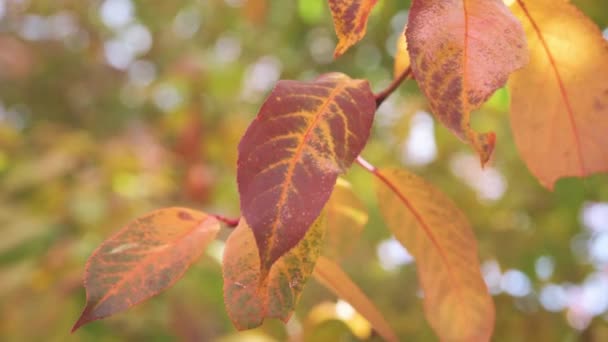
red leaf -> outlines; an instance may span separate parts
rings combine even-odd
[[[152,212],[128,224],[115,235],[102,243],[95,251],[89,259],[86,266],[84,284],[87,295],[87,304],[81,316],[75,324],[72,331],[89,322],[103,318],[125,310],[159,293],[172,285],[181,278],[190,265],[203,253],[207,244],[214,239],[220,228],[219,221],[204,213],[184,208],[167,208]]]
[[[494,148],[495,136],[494,132],[479,134],[471,129],[469,121],[470,113],[477,108],[491,96],[494,91],[504,85],[510,73],[524,66],[528,60],[525,37],[522,27],[501,0],[415,0],[410,11],[406,35],[413,73],[420,87],[425,94],[436,117],[458,137],[472,144],[480,156],[483,165],[488,161]]]
[[[375,108],[375,100],[367,81],[350,79],[347,75],[334,73],[325,75],[310,83],[294,81],[280,81],[265,102],[256,118],[250,126],[239,144],[238,181],[242,213],[253,230],[259,250],[262,268],[266,273],[277,259],[297,244],[320,213],[331,193],[338,175],[346,170],[363,148],[368,138]]]
[[[339,40],[334,53],[335,58],[340,56],[365,36],[368,18],[377,0],[328,0],[334,23],[335,30]]]

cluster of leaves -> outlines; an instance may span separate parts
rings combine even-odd
[[[239,146],[237,177],[242,215],[237,221],[182,208],[165,208],[137,219],[102,244],[88,261],[86,273],[87,306],[74,328],[126,309],[162,291],[179,279],[219,231],[221,221],[235,228],[227,239],[223,262],[224,298],[229,315],[238,330],[259,326],[267,317],[288,321],[307,279],[313,276],[339,296],[345,298],[370,321],[378,333],[387,340],[397,339],[375,307],[339,267],[341,235],[355,234],[366,222],[366,214],[340,176],[356,161],[376,178],[379,207],[391,232],[415,256],[427,321],[442,340],[489,340],[494,326],[494,306],[480,271],[476,241],[466,217],[449,198],[419,176],[403,169],[375,168],[359,156],[367,142],[377,107],[411,74],[427,98],[434,115],[459,138],[472,145],[484,165],[491,159],[496,141],[495,133],[479,133],[470,128],[470,115],[509,80],[512,125],[516,144],[531,172],[549,189],[558,178],[608,171],[608,69],[608,47],[597,27],[567,1],[515,0],[509,9],[501,0],[415,0],[412,5],[396,61],[396,78],[386,90],[374,95],[367,80],[357,80],[340,73],[325,74],[311,82],[279,81],[246,131]],[[339,41],[335,51],[336,58],[363,37],[375,0],[328,0]],[[566,49],[580,51],[580,56],[562,52]]]

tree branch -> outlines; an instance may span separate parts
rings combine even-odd
[[[377,108],[381,105],[387,97],[391,95],[399,86],[402,82],[410,76],[411,72],[411,67],[407,67],[397,78],[396,77],[386,89],[374,95],[375,97]]]

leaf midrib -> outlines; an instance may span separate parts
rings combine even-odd
[[[281,184],[281,193],[277,205],[278,210],[275,218],[271,226],[271,229],[267,247],[262,260],[263,267],[267,267],[268,260],[271,252],[274,248],[275,244],[275,237],[281,218],[282,211],[285,205],[288,192],[296,166],[300,160],[304,147],[307,143],[310,135],[314,128],[318,125],[320,120],[325,113],[331,102],[332,102],[339,92],[346,88],[345,82],[337,82],[336,87],[332,89],[326,100],[322,104],[316,112],[314,118],[305,131],[302,138],[299,143],[295,152],[290,160],[284,180]],[[269,270],[262,273],[267,275]]]
[[[574,118],[574,112],[570,100],[560,73],[557,67],[557,64],[539,27],[536,22],[532,17],[526,6],[522,0],[517,0],[518,5],[521,7],[524,14],[527,17],[539,39],[544,50],[548,58],[559,88],[561,96],[564,102],[573,137],[575,141],[577,157],[579,164],[581,176],[585,174],[585,165],[581,148],[582,148],[575,119]]]

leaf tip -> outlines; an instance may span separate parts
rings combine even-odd
[[[475,148],[479,154],[482,168],[487,164],[491,157],[495,147],[496,141],[496,134],[493,132],[488,132],[490,133],[476,134],[473,142]]]
[[[87,305],[80,316],[75,323],[71,329],[70,332],[72,334],[78,330],[79,328],[88,323],[97,319],[98,318],[90,317],[90,311],[91,311],[88,305]]]

